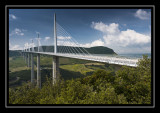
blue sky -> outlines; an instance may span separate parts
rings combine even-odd
[[[53,37],[54,13],[56,13],[56,18],[57,22],[65,31],[69,33],[71,37],[78,41],[79,44],[84,47],[100,46],[104,46],[112,48],[115,52],[120,53],[150,53],[151,51],[151,9],[9,9],[9,45],[12,50],[18,49],[22,49],[26,43],[31,43],[31,38],[37,46],[37,32],[39,32],[41,40],[42,45],[53,45]]]

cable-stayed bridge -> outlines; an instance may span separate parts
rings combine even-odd
[[[41,83],[40,64],[40,55],[49,55],[53,56],[53,82],[54,84],[56,80],[59,79],[59,57],[63,57],[79,59],[93,61],[111,64],[124,65],[134,67],[138,66],[137,65],[138,59],[125,58],[106,56],[101,56],[89,53],[86,49],[73,38],[63,27],[56,22],[56,15],[54,15],[54,48],[51,48],[55,50],[50,50],[50,48],[49,46],[45,48],[42,47],[40,40],[39,35],[38,33],[37,44],[37,48],[33,42],[29,44],[25,44],[24,48],[22,51],[22,53],[24,57],[28,63],[29,68],[31,62],[31,82],[34,83],[34,78],[35,80],[34,73],[34,67],[33,54],[36,54],[37,56],[37,83],[38,87],[41,87]]]
[[[44,55],[49,55],[53,56],[62,57],[72,58],[85,60],[94,61],[98,62],[111,64],[124,65],[134,67],[138,66],[137,65],[136,63],[138,62],[138,59],[134,59],[120,58],[115,57],[103,56],[90,55],[78,54],[61,53],[45,52],[39,52],[31,51],[29,52],[29,51],[25,53],[41,54]]]

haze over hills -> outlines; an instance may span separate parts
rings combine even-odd
[[[113,49],[107,47],[101,46],[97,46],[88,48],[84,48],[84,49],[81,47],[78,48],[78,47],[65,46],[66,49],[64,49],[64,46],[57,46],[57,51],[62,51],[62,49],[65,54],[66,52],[67,54],[68,50],[73,50],[69,52],[73,53],[71,52],[78,53],[83,53],[81,52],[88,53],[84,50],[87,50],[89,53],[94,54],[110,54],[114,55],[115,54],[116,56],[117,52],[116,54]],[[41,46],[40,49],[41,50],[43,49],[44,52],[54,52],[54,46]],[[18,56],[20,55],[20,51],[18,50],[14,51],[16,50],[12,51],[14,50],[10,50],[9,52],[9,56]],[[37,47],[34,47],[34,50],[37,51]]]

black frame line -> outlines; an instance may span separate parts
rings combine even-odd
[[[5,68],[5,107],[8,108],[154,108],[155,106],[155,6],[153,5],[6,5],[5,8],[5,55],[7,59],[5,60],[5,64],[7,64]],[[112,105],[104,104],[74,104],[76,105],[70,104],[41,104],[43,105],[37,104],[9,104],[9,84],[8,86],[9,80],[9,9],[140,9],[151,9],[151,68],[152,66],[151,73],[151,96],[151,104],[110,104]]]

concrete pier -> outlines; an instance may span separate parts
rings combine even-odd
[[[23,51],[23,58],[25,62],[25,53]]]
[[[41,79],[40,66],[40,54],[37,54],[37,87],[40,88],[41,88]]]
[[[55,56],[53,56],[53,69],[51,70],[53,70],[52,74],[53,72],[52,78],[53,76],[53,84],[55,84],[57,80],[58,81],[60,79],[59,66],[59,57]]]
[[[25,59],[23,51],[22,53],[23,61]]]
[[[25,54],[25,59],[26,65],[28,62],[28,57],[26,52]],[[28,66],[28,65],[27,64],[27,66]]]
[[[31,83],[34,84],[35,84],[35,80],[34,71],[34,61],[33,52],[31,55]]]
[[[28,67],[31,67],[30,62],[30,54],[28,52]]]

